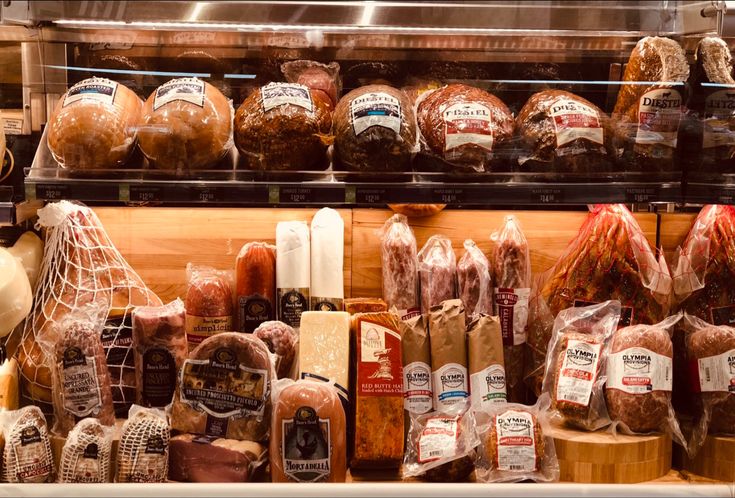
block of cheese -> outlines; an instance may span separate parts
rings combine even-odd
[[[20,259],[17,258],[6,249],[0,247],[0,338],[8,335],[30,312],[32,304],[32,292],[28,277]]]
[[[18,366],[17,362],[15,358],[12,358],[4,360],[0,367],[0,409],[9,410],[17,410],[19,405],[19,389]]]
[[[256,470],[265,462],[265,447],[255,442],[194,435],[190,434],[182,434],[174,437],[170,440],[169,453],[169,465],[168,476],[169,480],[181,482],[245,482],[252,481]]]
[[[13,246],[8,249],[11,254],[22,261],[21,263],[26,272],[32,289],[35,288],[38,277],[43,256],[43,249],[44,245],[42,240],[33,231],[27,231],[20,236]]]
[[[335,383],[344,405],[348,400],[349,372],[350,315],[346,312],[308,311],[301,314],[299,348],[299,378],[308,378]]]

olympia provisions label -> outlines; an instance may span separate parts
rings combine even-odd
[[[536,456],[536,443],[533,417],[531,413],[509,410],[495,417],[495,427],[497,436],[498,470],[504,471],[527,472],[534,472],[538,470],[538,464]]]
[[[672,359],[644,348],[634,347],[610,355],[607,364],[607,388],[617,389],[630,394],[644,394],[656,391],[672,391]]]
[[[455,363],[447,363],[433,373],[434,409],[437,410],[451,406],[465,399],[469,396],[467,368],[462,365]]]
[[[497,364],[489,366],[481,371],[475,373],[470,376],[471,386],[470,390],[472,403],[472,406],[477,409],[482,409],[483,406],[498,403],[503,403],[507,402],[505,369],[500,365]]]
[[[597,378],[598,367],[600,359],[601,344],[569,339],[566,349],[560,353],[564,355],[561,368],[558,374],[556,397],[557,401],[565,401],[583,406],[588,406],[593,386]]]

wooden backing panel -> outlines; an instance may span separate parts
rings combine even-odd
[[[234,270],[237,255],[244,244],[253,241],[264,241],[274,244],[276,225],[279,221],[299,220],[310,221],[317,209],[221,208],[166,208],[144,207],[97,207],[95,211],[118,249],[149,286],[165,302],[185,296],[187,287],[185,268],[188,262],[211,266],[224,270]],[[352,214],[350,210],[338,210],[345,223],[345,257],[344,261],[345,295],[350,296],[351,272]]]
[[[501,227],[505,216],[512,214],[517,216],[528,240],[531,254],[532,270],[535,274],[549,269],[566,249],[587,216],[587,212],[524,211],[457,210],[446,210],[434,216],[423,218],[410,218],[409,222],[415,232],[419,250],[431,235],[442,234],[451,238],[458,259],[464,253],[463,244],[465,239],[472,238],[487,255],[492,247],[490,235]],[[377,232],[392,214],[390,210],[366,209],[354,209],[353,214],[353,252],[352,295],[356,297],[381,296],[381,279],[380,239]],[[654,246],[656,239],[657,217],[651,213],[636,213],[636,218],[649,242]]]
[[[684,241],[689,232],[698,213],[665,213],[660,215],[660,243],[664,250],[667,261],[670,265],[673,263],[676,250]]]
[[[735,437],[715,436],[708,436],[704,444],[697,454],[694,459],[690,459],[684,455],[682,457],[682,465],[683,469],[696,475],[712,479],[731,482],[735,480]]]

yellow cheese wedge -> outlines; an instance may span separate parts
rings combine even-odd
[[[11,410],[17,410],[19,405],[18,366],[17,362],[14,357],[0,364],[0,409]]]
[[[9,248],[9,252],[20,259],[28,277],[32,289],[35,289],[42,261],[44,245],[42,240],[33,232],[29,231],[22,234],[13,246]]]
[[[0,248],[0,337],[6,336],[29,314],[32,304],[32,292],[28,277],[19,259],[12,255],[8,250]]]

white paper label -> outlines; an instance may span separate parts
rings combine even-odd
[[[271,83],[261,88],[263,111],[267,112],[276,107],[288,104],[304,108],[309,112],[313,111],[313,102],[308,87],[299,84],[277,83]]]
[[[465,399],[469,396],[468,387],[468,379],[467,368],[457,363],[448,363],[433,372],[434,410],[440,410],[443,408],[449,407]]]
[[[405,366],[403,370],[404,378],[404,409],[410,413],[421,414],[429,412],[433,406],[431,374],[431,370],[429,365],[423,362],[412,362]]]
[[[490,108],[480,104],[468,102],[454,104],[448,107],[443,113],[445,141],[445,152],[467,144],[473,144],[489,151],[492,151],[493,141],[492,116]]]
[[[718,355],[700,359],[698,361],[700,388],[701,392],[726,392],[731,394],[735,394],[735,348],[725,353]]]
[[[533,417],[531,413],[509,410],[495,417],[497,439],[498,461],[498,470],[520,472],[535,472],[537,468],[535,433]]]
[[[577,139],[584,139],[603,145],[603,130],[600,124],[600,120],[598,112],[589,106],[577,101],[562,97],[556,100],[551,106],[551,110],[550,114],[553,120],[558,147],[562,146]]]
[[[5,135],[18,135],[22,134],[23,120],[22,118],[12,118],[4,117],[1,121],[3,122],[3,126]]]
[[[635,143],[643,145],[650,145],[657,144],[675,148],[677,144],[677,136],[681,114],[682,98],[679,92],[673,89],[664,88],[647,91],[639,100],[638,117],[638,126]]]
[[[496,403],[503,403],[507,401],[505,369],[501,365],[495,364],[488,367],[481,371],[470,375],[471,386],[470,391],[471,395],[472,405],[475,409],[481,409],[485,406]]]
[[[99,381],[97,374],[95,357],[85,356],[78,347],[69,347],[64,353],[64,360],[58,364],[61,384],[61,393],[64,409],[80,418],[98,414],[101,406],[101,397]]]
[[[359,135],[369,128],[375,126],[380,126],[391,130],[398,135],[400,132],[402,117],[402,111],[400,103],[398,99],[386,93],[380,92],[371,92],[355,98],[350,104],[350,110],[354,134]]]
[[[418,446],[418,462],[423,464],[444,458],[450,458],[454,456],[456,451],[456,444],[458,437],[458,422],[457,418],[447,417],[432,417],[426,421],[426,425],[419,437]]]
[[[703,148],[709,148],[735,145],[735,130],[730,128],[731,123],[735,126],[735,89],[730,89],[726,90],[720,90],[707,96],[705,100],[705,117],[703,120]]]
[[[115,97],[118,85],[117,83],[109,80],[95,78],[91,78],[78,83],[70,88],[65,97],[62,107],[64,107],[80,100],[93,100],[108,105],[112,105]]]
[[[185,101],[196,105],[200,107],[204,107],[205,83],[197,78],[178,78],[170,81],[160,86],[156,91],[153,104],[153,111],[173,101]]]
[[[159,435],[150,435],[146,440],[142,441],[136,451],[133,464],[130,475],[130,482],[144,483],[165,482],[167,476],[165,472],[166,467],[165,463],[168,458],[168,450],[167,445],[163,438]]]
[[[493,297],[494,314],[499,317],[501,325],[501,330],[504,346],[522,345],[526,342],[528,315],[529,317],[529,308],[528,306],[531,288],[520,288],[516,289],[506,288],[494,288]]]
[[[630,394],[644,394],[656,391],[672,391],[672,359],[644,348],[634,347],[610,355],[607,364],[607,388],[620,390]]]
[[[564,356],[556,388],[556,400],[565,401],[583,406],[588,406],[593,386],[596,379],[600,356],[601,344],[590,343],[578,340],[570,340],[562,353]]]

